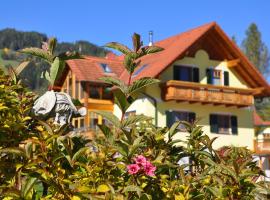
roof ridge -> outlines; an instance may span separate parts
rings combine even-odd
[[[208,28],[216,26],[218,24],[214,21],[211,22],[207,23],[196,27],[194,28],[189,29],[185,31],[179,33],[168,37],[164,39],[160,40],[156,42],[155,43],[155,44],[165,42],[163,41],[167,41],[169,40],[180,36],[184,34],[189,33],[196,30],[207,27],[208,26],[210,27]]]

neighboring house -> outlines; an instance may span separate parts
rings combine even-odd
[[[258,159],[258,165],[264,170],[265,170],[267,176],[270,178],[270,121],[264,121],[255,111],[254,113],[254,124],[256,132],[256,137],[254,140],[254,157],[255,155]]]
[[[71,95],[71,97],[75,99],[79,99],[82,104],[88,109],[87,115],[84,117],[73,119],[73,125],[77,130],[77,131],[94,133],[97,129],[97,124],[105,123],[105,119],[104,119],[92,111],[99,110],[103,110],[113,112],[113,98],[112,94],[107,85],[102,81],[98,79],[105,76],[119,77],[123,69],[121,60],[118,60],[117,56],[113,56],[113,54],[110,54],[105,58],[94,57],[90,56],[86,56],[85,59],[81,59],[71,60],[67,61],[67,66],[58,83],[61,85],[61,91],[65,92]]]
[[[141,65],[133,75],[133,81],[143,77],[151,77],[159,79],[162,82],[158,85],[151,86],[146,88],[143,95],[137,100],[134,103],[128,111],[138,114],[144,114],[155,118],[156,125],[161,127],[171,125],[178,120],[183,120],[191,122],[198,118],[198,125],[202,125],[204,130],[211,138],[215,137],[219,137],[214,144],[214,148],[226,145],[245,146],[253,150],[254,127],[253,126],[253,113],[254,97],[270,96],[270,89],[268,83],[258,71],[243,54],[240,50],[216,23],[210,23],[199,27],[154,43],[157,46],[163,47],[164,51],[148,55],[142,58]],[[180,126],[179,131],[178,138],[186,138],[184,127]],[[127,72],[123,72],[120,78],[127,82]],[[115,106],[114,112],[119,116],[119,109]]]
[[[130,108],[127,114],[144,114],[153,118],[154,125],[161,127],[172,125],[177,119],[192,122],[197,119],[197,124],[203,126],[203,130],[211,137],[219,137],[214,144],[215,148],[226,145],[246,146],[253,150],[254,129],[253,124],[254,97],[270,96],[270,88],[267,82],[259,72],[248,60],[238,48],[216,23],[210,23],[182,33],[153,43],[157,46],[164,47],[163,51],[143,57],[140,65],[133,75],[133,81],[143,77],[151,77],[159,79],[162,83],[147,87]],[[60,82],[64,83],[62,91],[67,91],[74,97],[79,97],[89,110],[88,116],[74,122],[76,127],[93,128],[96,123],[102,123],[101,117],[97,117],[91,112],[95,109],[112,111],[120,117],[119,107],[113,104],[111,95],[102,95],[107,86],[96,78],[103,75],[118,76],[127,83],[128,74],[123,70],[121,58],[112,56],[109,58],[101,58],[89,57],[84,60],[72,60],[67,62],[67,70],[63,75]],[[184,138],[186,134],[184,128],[180,125],[177,137]],[[106,67],[103,63],[111,70],[110,74],[106,72]]]

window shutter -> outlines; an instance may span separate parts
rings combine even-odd
[[[231,127],[232,133],[233,135],[237,135],[238,133],[238,125],[237,116],[231,116]]]
[[[199,68],[193,68],[193,82],[199,82]]]
[[[174,80],[180,80],[180,67],[178,66],[174,66],[174,75],[173,73]]]
[[[207,83],[208,84],[213,84],[213,69],[206,69]]]
[[[214,114],[210,114],[210,132],[214,133],[218,133],[218,116]]]
[[[229,72],[228,71],[224,71],[224,84],[225,86],[229,86]]]
[[[192,112],[190,112],[189,115],[189,121],[190,123],[194,123],[194,122],[196,118],[196,113]]]
[[[171,127],[175,121],[174,120],[174,113],[170,111],[166,111],[166,125],[167,127]]]

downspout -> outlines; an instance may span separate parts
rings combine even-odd
[[[155,125],[157,128],[158,122],[158,117],[157,104],[157,100],[153,97],[151,95],[147,94],[144,92],[142,92],[143,95],[152,100],[155,108]]]

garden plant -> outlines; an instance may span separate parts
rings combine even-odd
[[[130,75],[127,83],[112,77],[105,77],[101,79],[112,86],[111,90],[114,94],[114,101],[121,110],[122,115],[120,119],[111,113],[103,111],[96,112],[110,122],[99,126],[99,131],[94,139],[90,140],[82,135],[74,134],[68,125],[60,127],[53,124],[51,120],[42,121],[32,116],[31,111],[35,97],[33,93],[29,92],[20,82],[19,78],[13,70],[9,76],[0,71],[0,199],[11,200],[16,199],[25,200],[42,199],[69,200],[92,199],[141,200],[152,199],[173,199],[177,200],[194,199],[225,199],[230,200],[267,199],[268,183],[256,181],[263,173],[253,160],[251,151],[244,147],[226,146],[216,150],[212,146],[216,138],[210,139],[202,130],[201,126],[183,121],[176,122],[170,127],[155,127],[152,122],[153,119],[143,115],[136,115],[125,117],[127,110],[144,88],[153,84],[158,84],[158,80],[146,77],[133,81],[132,76],[137,67],[140,66],[140,57],[163,50],[155,46],[143,46],[139,35],[135,33],[133,37],[133,48],[114,42],[107,44],[108,47],[118,50],[125,55],[124,64],[125,68]],[[62,72],[63,66],[60,56],[54,56],[50,49],[56,44],[51,40],[52,44],[42,50],[30,49],[24,51],[48,60],[52,67],[51,72]],[[180,123],[186,127],[188,135],[185,141],[175,139]],[[189,164],[179,164],[180,159],[189,157]],[[54,84],[58,73],[54,73],[50,80]]]

